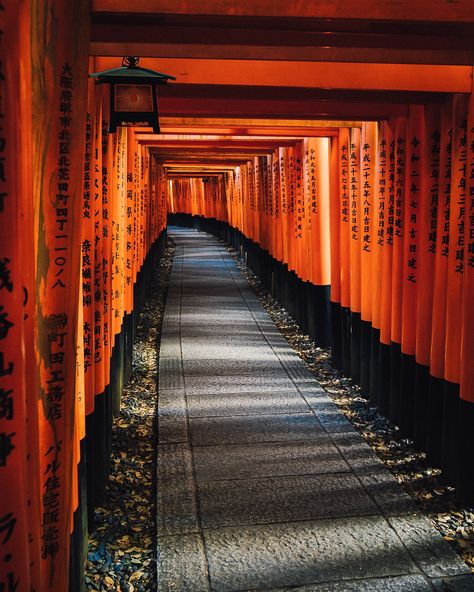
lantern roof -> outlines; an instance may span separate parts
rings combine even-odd
[[[136,83],[161,84],[165,84],[169,80],[176,80],[176,77],[158,72],[150,69],[137,66],[139,58],[134,58],[128,57],[123,60],[122,67],[106,70],[101,72],[91,73],[89,76],[97,79],[99,83],[125,83],[132,84]]]

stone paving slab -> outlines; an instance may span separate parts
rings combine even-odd
[[[182,341],[182,352],[184,358],[195,359],[207,359],[211,358],[220,359],[248,359],[253,360],[257,358],[262,360],[273,359],[274,355],[273,351],[262,342],[261,345],[256,344],[251,346],[230,341],[220,344],[216,341],[211,345],[207,344],[202,340],[197,340],[191,341],[191,337]]]
[[[159,536],[194,533],[199,532],[196,491],[193,475],[193,464],[190,446],[186,443],[158,445],[158,456],[160,460],[157,469],[157,531]]]
[[[181,339],[179,335],[174,333],[170,334],[162,334],[160,346],[160,357],[181,357]]]
[[[207,326],[214,323],[219,324],[219,323],[240,325],[241,323],[252,322],[252,317],[248,311],[238,311],[228,312],[220,311],[217,313],[211,309],[207,311],[187,308],[181,312],[181,326],[201,324],[202,325]]]
[[[311,409],[297,392],[284,392],[280,391],[277,393],[262,392],[258,393],[226,393],[222,395],[206,395],[188,396],[187,402],[188,406],[188,414],[190,418],[196,418],[257,415],[308,413]]]
[[[358,480],[353,474],[345,473],[328,474],[319,475],[287,475],[268,478],[206,482],[199,483],[198,488],[202,523],[204,528],[217,528],[226,526],[294,522],[332,517],[363,516],[377,513],[377,508]]]
[[[218,336],[225,336],[231,333],[236,336],[247,337],[247,336],[251,339],[254,337],[260,337],[260,333],[252,322],[247,323],[234,321],[233,323],[224,322],[220,323],[216,323],[212,326],[206,326],[204,327],[195,322],[186,322],[181,324],[181,336],[184,340],[186,338],[209,337],[214,338]],[[276,358],[273,355],[273,360]]]
[[[183,360],[183,366],[186,377],[191,376],[197,376],[211,378],[217,375],[222,376],[249,375],[280,376],[288,376],[282,364],[276,358],[273,360],[249,360],[245,361],[239,360],[232,361],[211,359],[209,360]]]
[[[209,566],[212,590],[219,592],[231,592],[237,590],[255,590],[333,581],[392,576],[417,573],[418,569],[396,534],[383,518],[370,516],[266,525],[233,527],[220,529],[204,530],[204,535]]]
[[[472,592],[473,589],[474,591],[473,578],[472,574],[467,574],[459,576],[447,578],[433,579],[432,583],[436,592]]]
[[[184,442],[188,441],[188,432],[186,406],[185,394],[184,389],[178,390],[164,390],[159,392],[158,401],[158,443],[167,443]]]
[[[269,382],[271,383],[271,388],[273,392],[281,391],[298,393],[297,389],[287,375],[283,371],[278,374],[271,374],[270,376],[249,374],[228,376],[221,376],[217,375],[212,377],[200,376],[186,375],[186,391],[188,395],[238,393],[249,393],[268,392]]]
[[[175,357],[160,357],[159,362],[159,392],[169,389],[175,390],[184,387],[184,380],[181,357],[180,355]]]
[[[388,522],[403,541],[412,556],[426,575],[433,578],[465,574],[469,572],[467,566],[445,541],[424,516],[417,515],[403,516],[389,517]]]
[[[365,443],[361,436],[355,433],[332,434],[332,439],[345,459],[362,482],[384,514],[389,515],[397,515],[409,513],[416,513],[417,509],[414,501],[402,488],[393,475],[386,470],[382,462]]]
[[[473,579],[465,565],[427,521],[359,435],[276,328],[226,251],[212,238],[192,230],[169,229],[177,247],[163,324],[159,365],[157,499],[158,592],[282,592],[287,589],[308,592],[474,592]]]
[[[157,537],[176,535],[181,535],[199,532],[199,525],[194,482],[192,476],[186,480],[158,483],[157,494]]]
[[[204,545],[201,536],[197,534],[162,537],[158,538],[158,550],[157,557],[158,573],[157,582],[159,591],[202,592],[208,592],[210,589]]]
[[[377,578],[366,580],[357,580],[338,582],[334,582],[291,588],[292,592],[405,592],[409,591],[414,592],[432,592],[433,589],[429,581],[421,576],[411,575],[403,576],[383,578]],[[270,589],[268,592],[288,592],[289,588]]]
[[[236,479],[247,479],[255,477],[261,477],[316,474],[327,473],[338,473],[350,471],[349,465],[346,463],[329,437],[323,435],[313,440],[298,442],[242,444],[236,445],[194,447],[194,465],[197,482]]]
[[[324,433],[323,428],[312,413],[300,413],[299,414],[261,415],[223,417],[189,419],[191,440],[194,446],[259,442],[273,442],[311,440],[319,434]]]

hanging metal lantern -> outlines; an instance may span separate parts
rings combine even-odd
[[[122,67],[90,74],[91,78],[96,78],[99,83],[110,84],[110,115],[109,132],[114,133],[118,126],[144,125],[152,127],[155,133],[160,133],[158,107],[157,86],[165,84],[170,80],[176,80],[175,77],[138,66],[139,57],[123,57]]]

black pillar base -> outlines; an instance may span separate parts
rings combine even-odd
[[[401,404],[399,423],[400,431],[402,435],[409,438],[413,437],[414,398],[415,368],[415,357],[402,353],[401,356],[400,394],[400,406]]]
[[[368,397],[370,393],[371,361],[371,352],[372,330],[371,323],[367,321],[361,320],[360,329],[361,327],[361,358],[360,381],[361,391],[364,396]]]
[[[378,377],[377,400],[377,406],[381,414],[388,417],[390,413],[390,394],[391,360],[392,355],[391,346],[380,342],[378,347],[379,347],[378,367],[377,372]]]
[[[459,389],[459,385],[444,380],[444,395],[443,410],[442,433],[442,468],[444,476],[449,483],[455,483],[457,478],[458,455],[459,445],[459,412],[460,406]]]
[[[69,592],[85,592],[86,589],[84,576],[88,542],[88,514],[87,491],[86,444],[83,439],[80,444],[80,448],[81,460],[77,467],[78,475],[78,505],[73,517],[73,530],[70,540],[69,584]]]
[[[427,426],[429,419],[428,415],[429,389],[429,367],[417,363],[415,369],[414,402],[413,433],[413,437],[416,447],[422,450],[426,450],[427,446]]]
[[[316,303],[315,308],[315,327],[314,331],[315,335],[315,344],[321,347],[328,347],[331,343],[331,313],[330,290],[330,286],[324,285],[314,285],[313,292]]]
[[[351,363],[350,376],[353,382],[360,385],[361,379],[361,314],[359,313],[351,312],[351,334],[350,338],[351,358]]]
[[[378,406],[379,402],[379,395],[380,383],[382,376],[379,371],[380,357],[380,330],[375,328],[371,328],[370,362],[370,377],[369,398],[372,405]]]
[[[390,381],[389,404],[389,418],[392,423],[399,426],[401,420],[402,408],[400,396],[401,378],[401,345],[397,343],[392,342],[390,354]]]
[[[437,378],[430,375],[428,385],[427,417],[425,438],[427,457],[431,464],[440,467],[442,463],[442,427],[444,399],[444,380]]]
[[[349,307],[341,307],[341,330],[342,334],[341,351],[341,355],[342,371],[345,376],[350,377],[351,375],[351,313]]]
[[[473,464],[474,438],[474,403],[460,399],[459,404],[458,447],[456,481],[457,492],[460,498],[467,502],[470,505],[474,505],[474,472],[472,468]]]
[[[331,360],[333,365],[341,372],[343,368],[342,361],[342,320],[341,307],[339,303],[331,302]]]

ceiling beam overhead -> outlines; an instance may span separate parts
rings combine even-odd
[[[170,58],[260,60],[283,61],[301,61],[379,63],[435,64],[472,65],[474,57],[474,26],[458,26],[453,30],[445,30],[443,35],[431,27],[420,27],[415,31],[393,30],[363,31],[354,23],[352,31],[338,31],[337,27],[324,21],[324,27],[313,24],[314,29],[290,29],[283,24],[284,28],[263,28],[237,27],[231,22],[226,26],[212,26],[212,22],[198,26],[180,26],[164,23],[151,18],[130,22],[125,18],[110,17],[109,21],[99,18],[92,22],[90,55],[108,56],[139,55],[145,57]]]
[[[95,13],[127,13],[173,15],[219,15],[233,17],[243,16],[248,17],[308,18],[333,19],[343,19],[388,20],[402,21],[407,20],[437,22],[473,21],[472,0],[436,0],[417,2],[410,0],[360,0],[356,2],[351,0],[309,0],[289,2],[285,0],[241,0],[237,2],[233,0],[161,0],[136,0],[132,3],[127,0],[91,0],[91,10]]]
[[[409,64],[386,64],[374,63],[369,65],[347,62],[341,63],[280,61],[276,62],[261,60],[230,60],[155,58],[145,58],[139,63],[143,67],[174,75],[180,84],[221,85],[290,87],[357,90],[428,92],[453,92],[467,93],[471,91],[472,83],[472,66],[461,66],[441,65],[434,68],[427,65]],[[100,71],[117,67],[117,58],[97,57],[95,66]]]
[[[245,141],[195,141],[191,140],[175,141],[169,141],[161,142],[158,140],[141,140],[140,143],[146,146],[151,146],[168,149],[172,148],[184,150],[193,148],[201,151],[210,149],[213,150],[223,150],[232,149],[240,151],[250,149],[262,151],[263,150],[271,150],[283,146],[293,146],[298,142],[292,141],[258,142]]]
[[[330,101],[301,101],[296,99],[292,101],[264,100],[204,99],[199,100],[183,98],[171,98],[160,96],[159,103],[160,117],[199,118],[211,118],[216,115],[226,118],[260,118],[262,124],[266,118],[273,121],[279,118],[286,120],[293,118],[297,120],[305,119],[309,121],[314,120],[327,119],[361,121],[385,119],[392,116],[402,116],[408,114],[408,104],[401,104],[389,105],[385,104],[336,102]]]
[[[221,117],[219,113],[212,117],[196,117],[192,118],[174,117],[160,117],[160,124],[165,131],[174,127],[189,129],[204,127],[212,129],[212,133],[220,133],[214,129],[220,129],[228,130],[223,133],[236,133],[240,135],[265,134],[272,133],[296,135],[300,133],[305,136],[326,131],[335,132],[341,127],[355,127],[360,126],[360,122],[352,120],[337,120],[279,119],[273,120],[269,118],[264,119],[258,118],[233,118]],[[136,128],[138,133],[154,133],[148,128]]]
[[[160,119],[160,126],[162,131],[166,133],[189,134],[208,134],[213,133],[224,136],[233,135],[241,135],[245,134],[249,137],[260,136],[274,136],[277,134],[283,137],[287,136],[296,137],[322,137],[335,136],[339,133],[337,128],[319,129],[304,128],[291,130],[292,129],[264,128],[253,129],[251,128],[235,128],[213,127],[195,127],[175,126],[164,124],[162,119]],[[154,131],[150,130],[150,135],[154,135]]]

